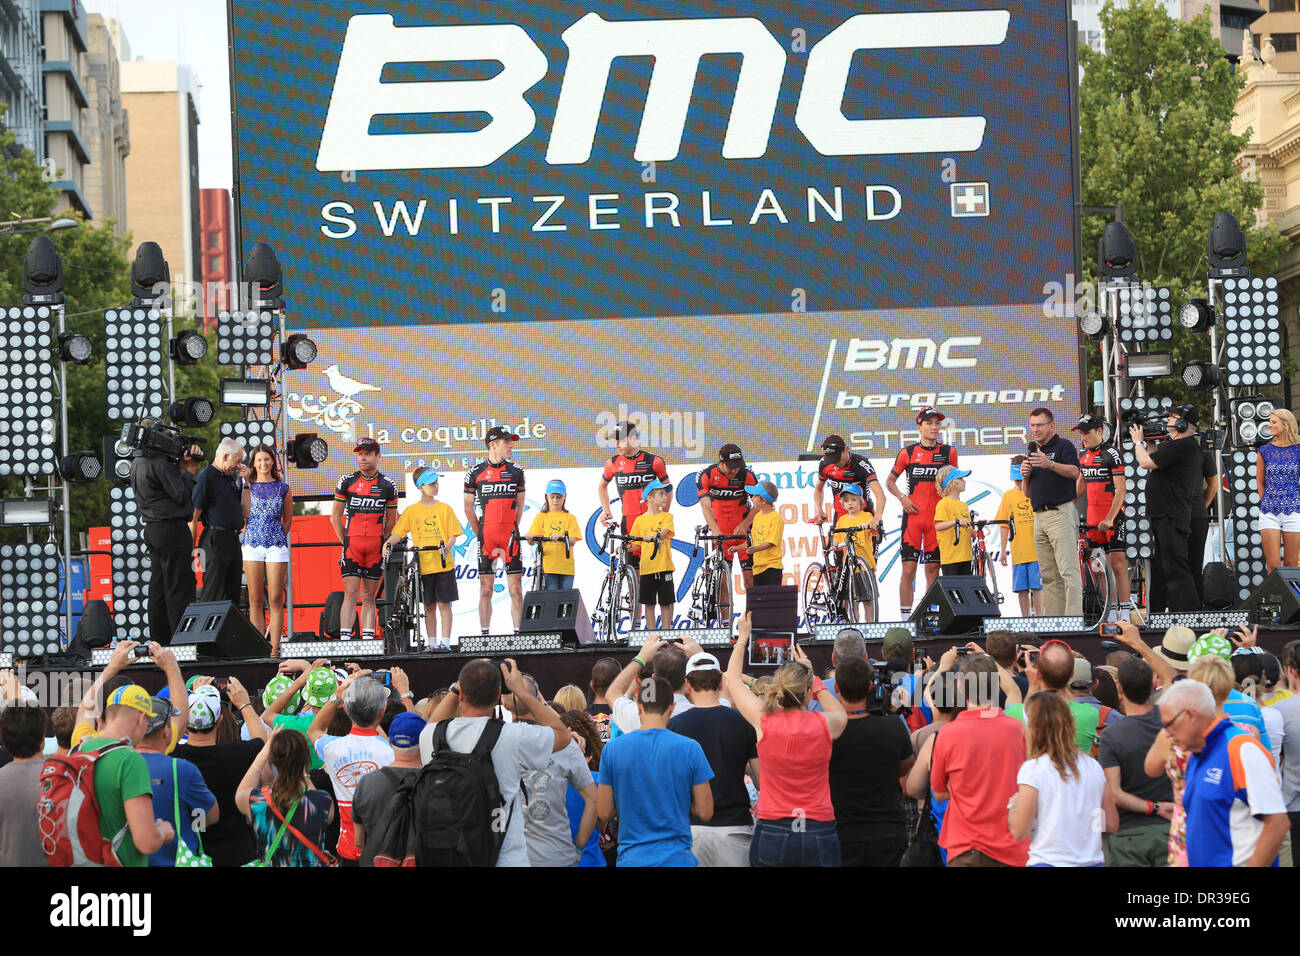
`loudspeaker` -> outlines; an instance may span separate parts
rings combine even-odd
[[[1252,613],[1252,619],[1262,627],[1281,627],[1290,625],[1300,620],[1300,568],[1278,567],[1241,606]]]
[[[265,658],[270,656],[271,645],[239,611],[234,601],[221,601],[191,603],[183,613],[176,631],[171,640],[171,646],[194,645],[198,657],[221,658]]]
[[[322,638],[336,640],[340,639],[340,615],[344,597],[344,591],[333,591],[327,597],[320,615],[319,630]]]
[[[1236,601],[1237,588],[1234,572],[1222,561],[1208,562],[1203,569],[1203,598],[1205,606],[1214,610],[1226,610],[1232,608]]]
[[[68,654],[87,662],[91,659],[91,650],[107,646],[115,636],[115,623],[107,604],[102,600],[92,600],[87,602],[78,623],[74,638],[68,648]]]
[[[941,575],[923,597],[909,618],[917,624],[918,635],[963,634],[979,631],[983,618],[1001,617],[999,605],[982,577],[971,575]]]
[[[583,646],[598,643],[591,625],[591,620],[580,592],[576,589],[532,591],[525,595],[521,614],[520,633],[559,632],[565,646]]]
[[[785,631],[793,631],[797,629],[798,613],[798,588],[793,585],[776,585],[772,586],[753,586],[746,591],[746,612],[752,612],[751,621],[754,629],[771,629]]]

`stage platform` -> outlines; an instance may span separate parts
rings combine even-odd
[[[319,651],[336,642],[322,641],[311,645],[316,657],[327,657],[335,666],[352,661],[372,670],[398,665],[407,673],[417,700],[453,682],[464,662],[475,657],[514,658],[525,672],[533,676],[548,697],[565,684],[574,684],[587,691],[593,665],[602,657],[611,657],[626,665],[636,653],[647,632],[636,632],[631,646],[602,644],[576,648],[500,651],[489,653],[431,652],[359,657],[346,654],[333,655]],[[184,675],[234,676],[252,693],[262,688],[277,671],[278,659],[212,659],[180,664]],[[1052,619],[1003,618],[986,620],[986,630],[1007,629],[1032,631],[1043,639],[1060,638],[1097,664],[1102,663],[1107,653],[1097,632],[1036,629]],[[799,641],[819,672],[830,666],[834,630],[819,626],[817,635],[799,634]],[[962,635],[919,636],[915,643],[936,660],[948,647],[972,640],[983,643],[983,632]],[[1300,629],[1260,629],[1258,644],[1276,655],[1288,641],[1300,638]],[[152,693],[164,685],[161,672],[149,662],[130,665],[127,672]],[[877,658],[884,629],[893,626],[909,626],[907,622],[866,625],[868,658]],[[725,631],[719,631],[704,647],[726,667],[730,652]],[[101,667],[28,667],[27,673],[76,670],[98,671]],[[1143,630],[1147,644],[1158,647],[1164,628]],[[759,674],[774,668],[749,665],[747,672]],[[517,635],[492,635],[493,640],[519,639]],[[290,643],[285,657],[301,657]]]

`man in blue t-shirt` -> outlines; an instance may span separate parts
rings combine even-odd
[[[200,846],[199,834],[219,818],[217,800],[206,784],[200,770],[189,760],[167,756],[174,744],[175,725],[172,719],[180,714],[169,701],[156,696],[152,699],[155,717],[149,718],[146,735],[136,750],[144,758],[149,770],[155,818],[172,822],[178,838],[183,841],[191,853],[198,853]],[[174,838],[148,857],[148,865],[156,867],[174,867],[179,847]]]
[[[702,822],[710,820],[714,807],[710,784],[713,772],[699,743],[666,729],[673,712],[673,688],[667,679],[657,676],[644,680],[637,700],[641,729],[614,738],[602,751],[596,811],[602,827],[617,813],[619,820],[618,866],[697,866],[692,850],[691,815]]]

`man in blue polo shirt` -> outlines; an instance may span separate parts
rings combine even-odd
[[[1228,718],[1218,716],[1210,688],[1196,681],[1183,679],[1166,690],[1159,705],[1164,729],[1176,743],[1192,752],[1186,772],[1186,784],[1182,800],[1186,816],[1186,848],[1190,867],[1277,866],[1279,847],[1291,826],[1270,755],[1253,735],[1235,726]]]

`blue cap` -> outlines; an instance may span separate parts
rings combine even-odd
[[[400,749],[408,749],[418,746],[421,733],[426,725],[426,721],[416,713],[404,712],[397,715],[393,720],[389,728],[388,736],[390,745]]]
[[[415,481],[416,487],[427,485],[437,482],[440,477],[439,473],[430,468],[423,471]]]
[[[966,477],[970,475],[972,471],[959,469],[953,471],[946,475],[940,485],[941,490],[944,490],[953,480]]]
[[[844,485],[840,490],[840,494],[852,494],[863,498],[863,491],[860,485],[854,483]]]
[[[758,497],[771,503],[775,503],[775,498],[769,494],[764,487],[760,484],[755,486],[749,486],[747,490],[750,495]]]
[[[653,491],[662,489],[670,492],[672,487],[671,483],[661,481],[656,479],[644,488],[641,496],[643,501],[648,500],[648,495]]]
[[[545,494],[549,495],[552,494],[567,495],[566,487],[563,481],[558,479],[554,479],[547,483]]]

